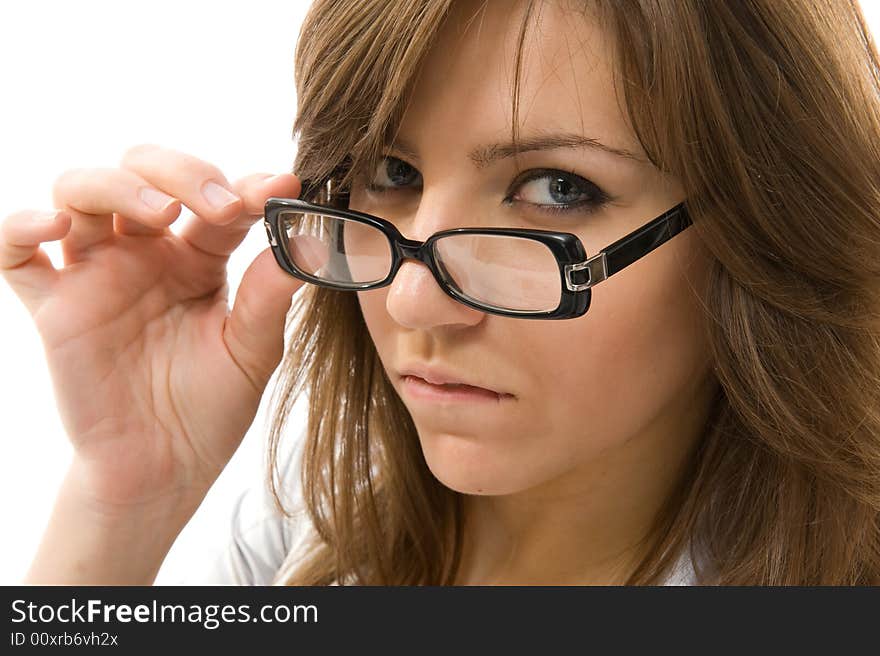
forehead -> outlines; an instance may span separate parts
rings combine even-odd
[[[423,139],[426,149],[431,144],[448,146],[503,139],[510,137],[517,45],[527,3],[521,0],[476,2],[455,0],[448,18],[426,59],[412,93],[400,131]],[[533,10],[523,42],[519,96],[519,124],[523,135],[537,131],[563,131],[601,140],[605,144],[642,154],[642,150],[627,125],[613,85],[613,42],[593,16],[557,0],[537,1]]]

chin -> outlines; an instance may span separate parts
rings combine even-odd
[[[534,469],[528,465],[529,458],[519,459],[511,452],[509,442],[501,454],[481,440],[450,435],[432,435],[424,437],[419,435],[427,465],[434,477],[446,487],[462,494],[495,496],[515,493],[534,485]]]

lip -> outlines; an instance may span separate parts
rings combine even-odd
[[[510,397],[503,397],[496,393],[483,388],[471,387],[460,387],[448,388],[432,384],[418,377],[407,375],[402,380],[402,388],[405,395],[413,400],[437,403],[444,403],[455,402],[471,404],[484,404],[488,403],[497,404]]]
[[[493,393],[500,398],[512,397],[515,395],[460,375],[449,369],[436,366],[430,366],[419,364],[414,364],[402,368],[399,373],[402,381],[406,382],[407,377],[414,377],[432,385],[440,391],[439,385],[464,385]],[[449,394],[458,391],[467,392],[467,389],[461,390],[445,390]]]

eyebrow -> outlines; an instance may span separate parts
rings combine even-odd
[[[497,161],[514,156],[518,153],[566,148],[572,149],[579,148],[587,148],[601,151],[622,158],[642,163],[648,163],[645,158],[625,149],[613,147],[605,144],[596,139],[572,133],[557,133],[532,135],[520,139],[517,145],[512,142],[486,144],[472,149],[468,154],[468,158],[478,170],[484,168]],[[414,148],[405,140],[397,139],[393,145],[396,150],[415,161],[420,160]]]

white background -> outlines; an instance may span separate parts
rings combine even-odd
[[[299,28],[310,3],[306,0],[193,1],[157,0],[146,2],[99,0],[57,1],[3,1],[0,5],[0,218],[23,208],[52,209],[51,186],[56,177],[68,168],[116,166],[127,147],[140,143],[156,143],[188,152],[217,165],[231,182],[252,172],[290,172],[296,151],[291,129],[295,115],[294,50]],[[23,577],[39,542],[72,451],[57,413],[40,339],[28,312],[5,281],[0,281],[0,522],[0,584],[16,583]],[[265,408],[269,394],[238,451],[168,555],[156,583],[175,583],[219,552],[228,536],[228,519],[234,497],[247,485],[260,484],[263,474],[262,450],[268,430]],[[259,222],[229,260],[230,306],[245,269],[269,243]],[[43,246],[57,267],[63,265],[57,241]],[[190,215],[184,206],[179,221]]]
[[[149,141],[186,151],[217,165],[230,181],[252,172],[289,172],[296,150],[290,133],[295,113],[293,54],[299,28],[309,0],[189,1],[113,2],[109,0],[3,1],[0,5],[0,181],[0,219],[20,208],[51,209],[51,185],[66,168],[115,166],[128,146]],[[41,343],[26,310],[5,282],[0,282],[0,512],[0,584],[18,583],[23,576],[40,539],[72,452],[58,416]],[[262,483],[262,454],[267,428],[265,402],[240,448],[170,552],[156,583],[172,583],[182,580],[193,568],[216,556],[227,540],[229,514],[234,497],[247,486]],[[246,267],[268,245],[259,223],[230,259],[230,302]],[[880,1],[861,0],[872,27],[880,24]],[[43,246],[57,266],[63,266],[57,242]]]

